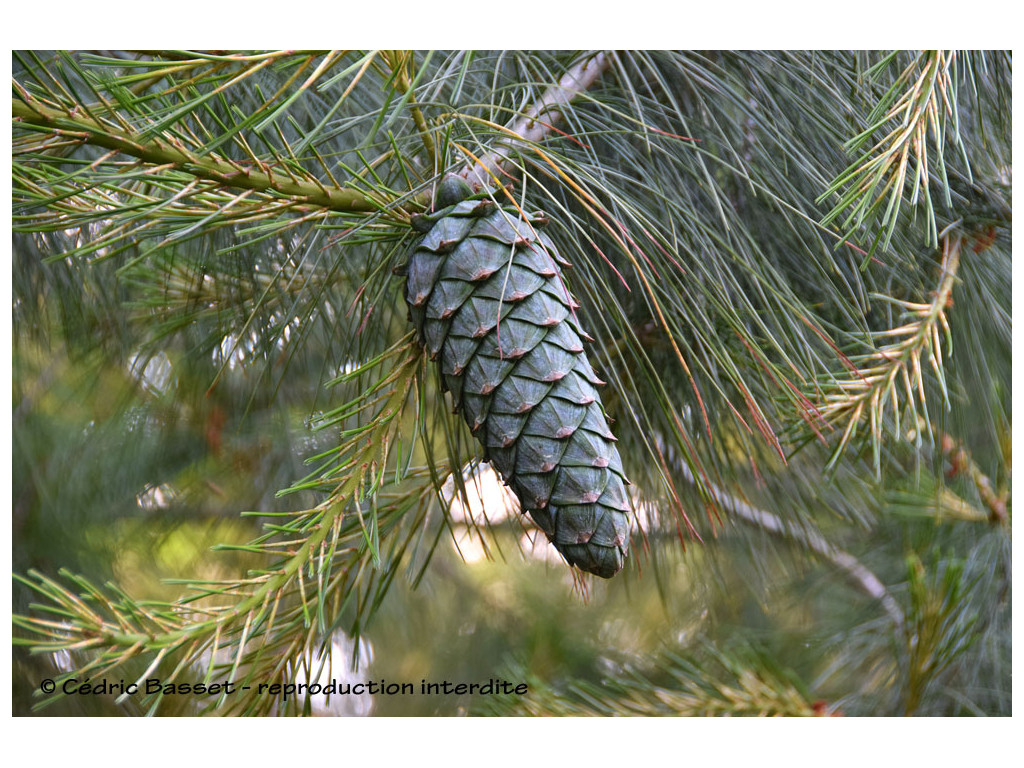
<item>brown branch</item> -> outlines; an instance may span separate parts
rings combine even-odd
[[[553,131],[555,125],[563,119],[563,107],[579,94],[591,87],[611,64],[611,55],[605,51],[584,60],[566,72],[557,84],[548,88],[529,110],[508,127],[508,137],[497,139],[489,152],[477,159],[468,161],[458,173],[472,183],[488,186],[493,185],[493,178],[516,150],[541,141]]]
[[[834,546],[820,533],[785,521],[776,515],[754,507],[711,483],[703,481],[699,484],[704,486],[726,512],[743,522],[756,527],[776,537],[799,544],[844,572],[852,584],[872,598],[879,601],[885,611],[896,626],[902,626],[904,622],[903,613],[895,599],[878,577],[851,554]],[[686,463],[680,463],[678,469],[689,484],[698,485],[695,477]]]

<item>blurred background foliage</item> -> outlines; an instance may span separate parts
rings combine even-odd
[[[1011,483],[1010,54],[966,52],[216,52],[14,53],[13,409],[14,709],[17,714],[626,715],[702,714],[1003,715],[1010,714]],[[573,574],[503,490],[411,342],[397,268],[410,244],[409,214],[424,210],[442,173],[486,167],[519,204],[548,211],[592,345],[637,507],[628,569],[608,583]],[[134,681],[147,673],[165,680],[527,682],[527,696],[135,697],[37,695],[43,677]]]

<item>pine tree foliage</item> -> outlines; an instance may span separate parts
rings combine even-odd
[[[1011,464],[1010,395],[1011,54],[1004,52],[679,52],[148,51],[144,52],[14,52],[13,131],[16,633],[24,679],[40,676],[283,683],[341,669],[351,660],[331,657],[337,636],[385,649],[389,630],[457,583],[451,604],[488,606],[520,629],[559,603],[548,593],[521,612],[448,551],[477,546],[525,590],[546,538],[527,518],[491,507],[466,515],[489,460],[447,392],[454,383],[433,367],[407,314],[405,265],[450,173],[466,178],[476,196],[525,219],[542,210],[573,320],[594,338],[586,349],[629,485],[629,561],[607,585],[560,566],[539,567],[550,592],[569,587],[588,596],[588,619],[615,611],[557,668],[506,649],[536,696],[473,709],[530,714],[955,714],[1009,713]],[[188,516],[205,518],[220,540],[214,561],[173,582],[118,584],[128,550],[180,551]],[[220,714],[308,714],[312,702],[244,694],[201,701],[197,710]],[[160,694],[117,701],[127,711],[178,713],[182,700]],[[630,657],[619,621],[645,629],[646,658]],[[595,672],[614,656],[615,681]],[[473,627],[499,620],[470,609]],[[33,704],[65,706],[60,691]]]
[[[804,684],[749,649],[741,654],[704,650],[687,659],[669,653],[655,659],[653,665],[662,680],[655,680],[636,669],[618,670],[615,676],[595,684],[583,681],[572,684],[565,690],[557,690],[543,680],[534,679],[529,682],[536,693],[529,699],[510,697],[485,703],[481,713],[500,715],[581,716],[817,716],[831,715],[825,702],[809,700]],[[523,672],[512,672],[512,677],[524,677]]]

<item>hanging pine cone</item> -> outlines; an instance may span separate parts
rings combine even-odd
[[[578,325],[574,302],[562,280],[560,266],[568,266],[548,236],[539,230],[548,222],[543,212],[523,217],[514,206],[500,207],[482,195],[474,196],[466,181],[451,174],[441,183],[434,212],[413,218],[414,227],[424,235],[413,248],[407,270],[406,297],[412,319],[431,358],[439,362],[443,382],[490,461],[541,529],[570,564],[607,579],[622,569],[628,548],[628,503],[622,464],[596,387],[602,385],[588,361],[582,341],[591,339]]]

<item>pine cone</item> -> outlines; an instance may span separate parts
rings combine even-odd
[[[592,340],[580,327],[574,312],[577,307],[562,280],[560,266],[568,266],[548,236],[539,230],[548,222],[543,212],[523,217],[514,206],[500,207],[482,195],[474,196],[467,182],[451,174],[441,183],[435,212],[414,218],[414,227],[425,234],[413,248],[407,270],[406,297],[412,319],[431,358],[439,362],[443,382],[490,461],[541,529],[570,564],[607,579],[622,569],[628,548],[628,502],[622,465],[596,386],[602,385],[589,362],[581,340]]]

